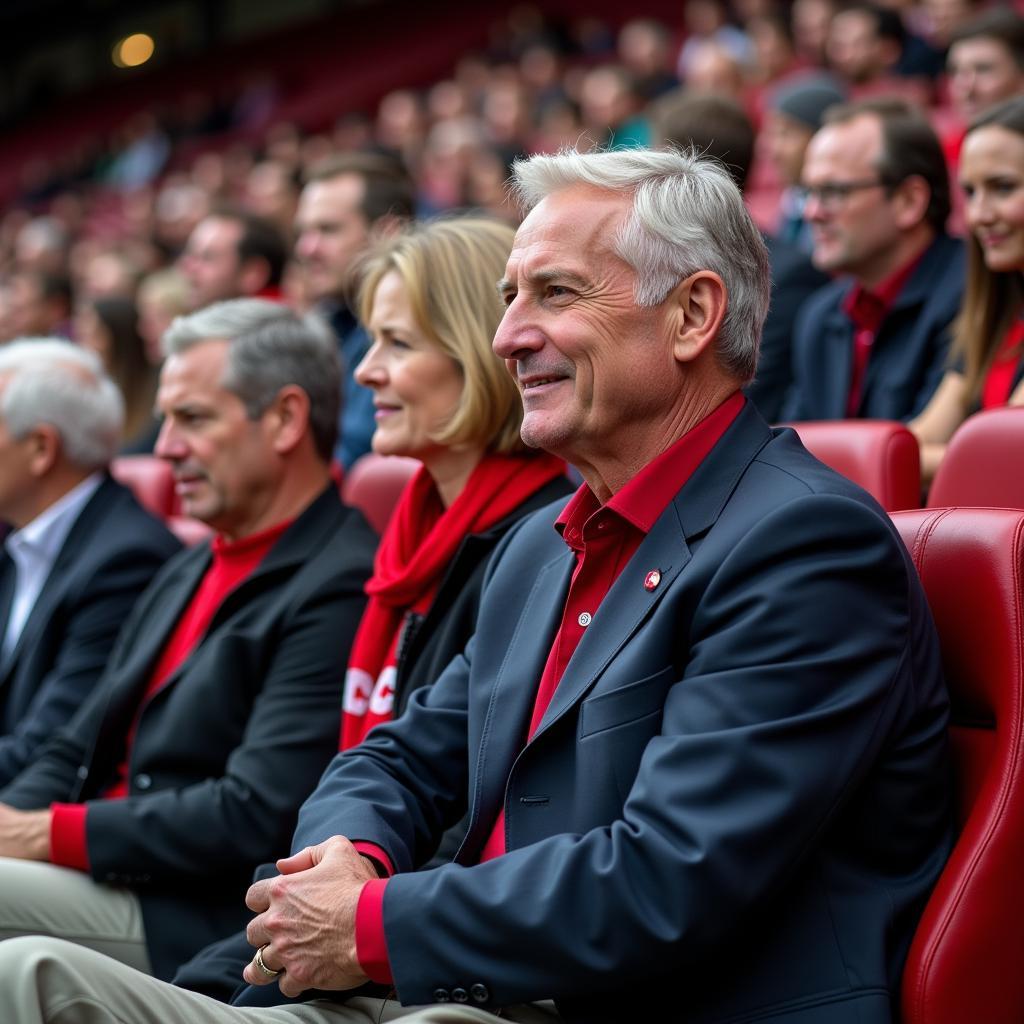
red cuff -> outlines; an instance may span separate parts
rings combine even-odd
[[[86,837],[87,806],[83,804],[74,804],[52,803],[51,807],[50,842],[51,849],[50,860],[53,864],[88,872],[90,867]]]
[[[355,925],[357,956],[360,966],[370,980],[379,984],[392,985],[393,979],[391,973],[383,924],[383,898],[388,879],[368,881],[361,891],[357,905]]]
[[[383,871],[385,877],[389,877],[394,874],[394,866],[389,856],[382,848],[371,842],[358,841],[353,843],[354,849],[360,854],[374,860]]]

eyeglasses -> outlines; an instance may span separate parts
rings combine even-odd
[[[805,204],[812,199],[816,200],[824,210],[834,211],[841,207],[854,192],[870,188],[889,188],[889,183],[876,179],[845,182],[827,182],[814,186],[807,186],[800,189],[801,200]]]

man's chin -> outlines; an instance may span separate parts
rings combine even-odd
[[[570,447],[573,436],[573,432],[568,424],[553,422],[542,418],[535,414],[526,414],[521,429],[521,439],[528,447],[547,451],[553,454],[565,457],[564,452]]]

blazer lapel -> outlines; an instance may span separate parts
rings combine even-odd
[[[16,571],[13,563],[4,549],[0,546],[0,646],[5,635],[15,589]],[[0,660],[0,686],[6,681],[15,662],[13,656]]]
[[[549,638],[553,638],[559,626],[575,561],[568,547],[545,565],[536,576],[507,649],[499,655],[501,659],[482,728],[482,734],[488,741],[479,745],[476,764],[476,783],[471,785],[471,791],[479,795],[473,802],[474,825],[481,809],[501,807],[510,766],[523,747],[538,688],[550,648]]]
[[[568,664],[562,679],[545,713],[535,739],[545,731],[583,697],[603,670],[664,595],[690,559],[690,554],[674,504],[670,504],[665,513],[661,515],[606,595]],[[657,570],[661,577],[656,588],[646,589],[645,580],[651,570]]]
[[[608,664],[670,589],[691,559],[688,541],[710,528],[717,519],[743,472],[771,436],[770,430],[749,400],[728,430],[654,524],[601,603],[569,663],[542,720],[535,739],[582,699]],[[652,591],[644,587],[647,574],[656,569],[662,576]],[[562,593],[557,610],[560,616],[564,599]]]
[[[144,627],[140,625],[132,639],[130,656],[118,674],[119,678],[132,679],[135,686],[142,678],[147,682],[154,665],[208,568],[211,557],[208,545],[204,544],[188,552],[186,557],[177,556],[180,560],[173,575],[165,578],[157,594],[147,607]]]
[[[255,595],[275,584],[280,574],[295,572],[307,558],[314,557],[323,546],[326,534],[336,528],[339,517],[344,513],[333,482],[296,520],[271,549],[261,563],[225,597],[190,652],[145,703],[147,707],[185,672],[209,635],[240,608],[254,600]],[[166,623],[157,651],[161,651],[171,631],[177,623],[209,565],[209,552],[200,567],[176,596],[181,599],[173,603],[174,614],[160,620]]]
[[[63,585],[81,550],[91,541],[95,526],[104,519],[119,487],[108,475],[101,483],[82,509],[72,525],[25,621],[17,642],[3,666],[2,672],[5,676],[16,664],[21,651],[42,623],[49,619],[54,605],[63,592]],[[5,629],[9,610],[9,602],[2,621]],[[12,564],[11,580],[12,596],[15,575]]]

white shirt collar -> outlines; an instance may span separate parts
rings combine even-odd
[[[91,474],[23,527],[9,534],[5,541],[6,550],[17,563],[22,561],[21,554],[34,559],[47,561],[52,565],[77,518],[103,481],[104,474],[98,471]]]

